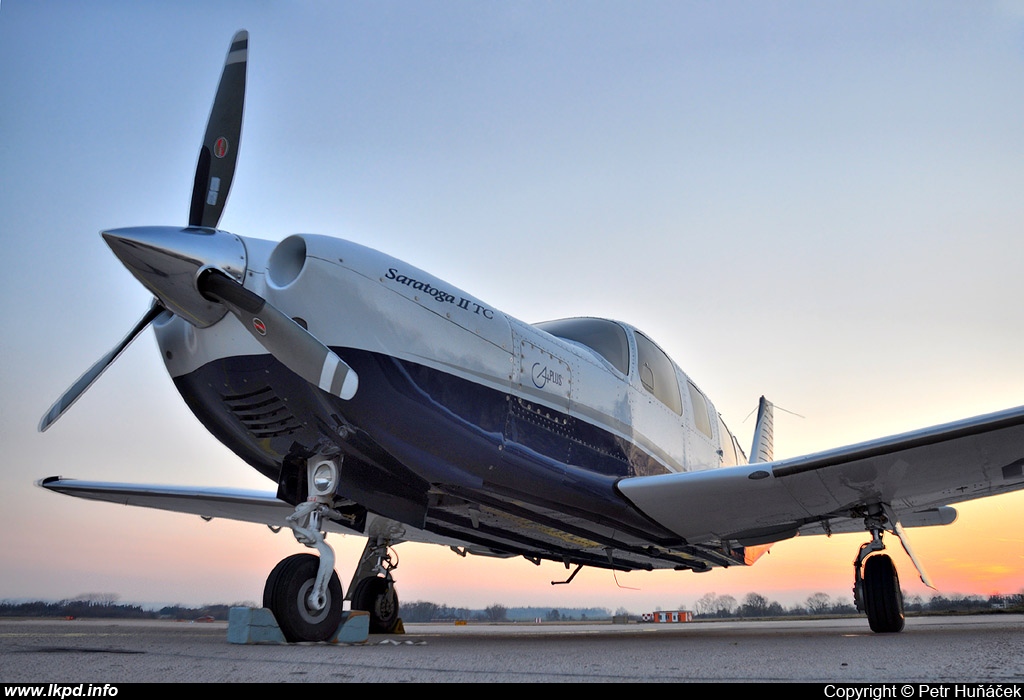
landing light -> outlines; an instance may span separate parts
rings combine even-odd
[[[310,491],[310,495],[315,496],[329,496],[334,494],[338,477],[338,469],[336,463],[331,460],[321,460],[311,465]]]

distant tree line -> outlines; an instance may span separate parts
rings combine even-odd
[[[40,601],[22,602],[0,601],[0,617],[98,618],[195,620],[208,618],[227,621],[231,607],[238,606],[256,607],[255,603],[213,604],[196,607],[181,605],[164,606],[158,610],[144,608],[136,604],[117,603],[117,594],[84,594],[75,598],[58,601]],[[485,622],[532,621],[538,619],[549,621],[578,621],[611,619],[611,612],[602,608],[587,608],[557,609],[534,607],[507,607],[496,603],[482,610],[477,610],[427,602],[402,603],[401,618],[406,622],[454,621],[459,620]]]
[[[847,615],[858,614],[851,598],[833,598],[822,592],[816,592],[803,601],[788,608],[758,593],[748,593],[741,602],[731,595],[718,595],[710,591],[696,601],[693,611],[696,618],[712,619],[725,618],[761,618],[765,617]],[[1017,594],[988,596],[952,594],[947,596],[936,594],[926,600],[920,595],[911,595],[904,591],[904,611],[910,613],[980,612],[994,610],[1009,610],[1024,613],[1024,591]]]
[[[612,617],[611,612],[603,608],[583,608],[557,609],[541,607],[509,607],[496,603],[481,610],[454,607],[430,602],[417,601],[412,603],[402,603],[401,616],[404,622],[424,622],[461,620],[480,622],[506,622],[543,620],[548,622],[569,621],[608,620]]]
[[[37,601],[23,602],[0,601],[0,617],[106,618],[111,619],[161,619],[192,620],[212,618],[218,620],[228,620],[229,609],[235,605],[212,604],[199,607],[192,607],[181,605],[166,606],[158,610],[146,609],[137,604],[117,603],[117,594],[87,594],[75,598],[54,602]],[[250,603],[236,603],[236,605],[253,605]]]
[[[230,608],[238,605],[255,607],[255,603],[213,604],[196,607],[181,605],[166,606],[158,610],[146,609],[136,604],[117,603],[117,594],[84,594],[75,598],[54,602],[39,601],[25,602],[0,601],[0,617],[49,617],[198,620],[206,619],[227,620]],[[858,614],[850,598],[834,598],[823,592],[816,592],[803,601],[787,607],[758,593],[748,593],[741,601],[731,595],[708,592],[697,600],[693,608],[681,604],[680,609],[692,609],[697,619],[750,618],[851,615]],[[542,620],[546,622],[611,620],[613,614],[606,608],[509,607],[496,603],[481,610],[422,601],[402,604],[401,615],[404,622],[468,621],[479,622],[506,622]],[[952,594],[936,594],[927,599],[904,592],[904,608],[907,613],[932,614],[992,611],[997,610],[1024,613],[1024,590],[1018,594],[988,596]],[[615,613],[616,617],[638,617],[620,606]]]

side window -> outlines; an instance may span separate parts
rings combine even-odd
[[[650,340],[640,333],[636,332],[638,371],[639,377],[644,388],[676,413],[681,414],[682,408],[678,382],[673,364],[666,354],[662,351]]]
[[[719,439],[722,452],[722,462],[723,466],[736,466],[739,462],[735,447],[734,439],[730,431],[719,416],[718,421]]]
[[[623,374],[629,374],[629,347],[627,337],[623,328],[614,322],[602,319],[588,318],[574,318],[533,324],[538,328],[558,337],[588,348],[602,357]]]
[[[696,427],[709,438],[713,437],[712,433],[711,420],[709,414],[707,402],[702,393],[690,382],[688,382],[688,387],[694,414],[694,419]]]

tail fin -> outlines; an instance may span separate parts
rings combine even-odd
[[[763,396],[759,400],[758,412],[751,451],[750,464],[773,461],[773,404]]]

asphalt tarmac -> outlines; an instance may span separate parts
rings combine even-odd
[[[512,624],[498,625],[408,624],[404,635],[371,636],[364,645],[238,645],[227,642],[227,623],[85,620],[0,620],[0,681],[92,684],[140,682],[803,682],[834,683],[1024,683],[1024,618],[1022,614],[908,619],[904,633],[893,635],[872,634],[865,619],[759,622],[697,622],[677,624]]]

